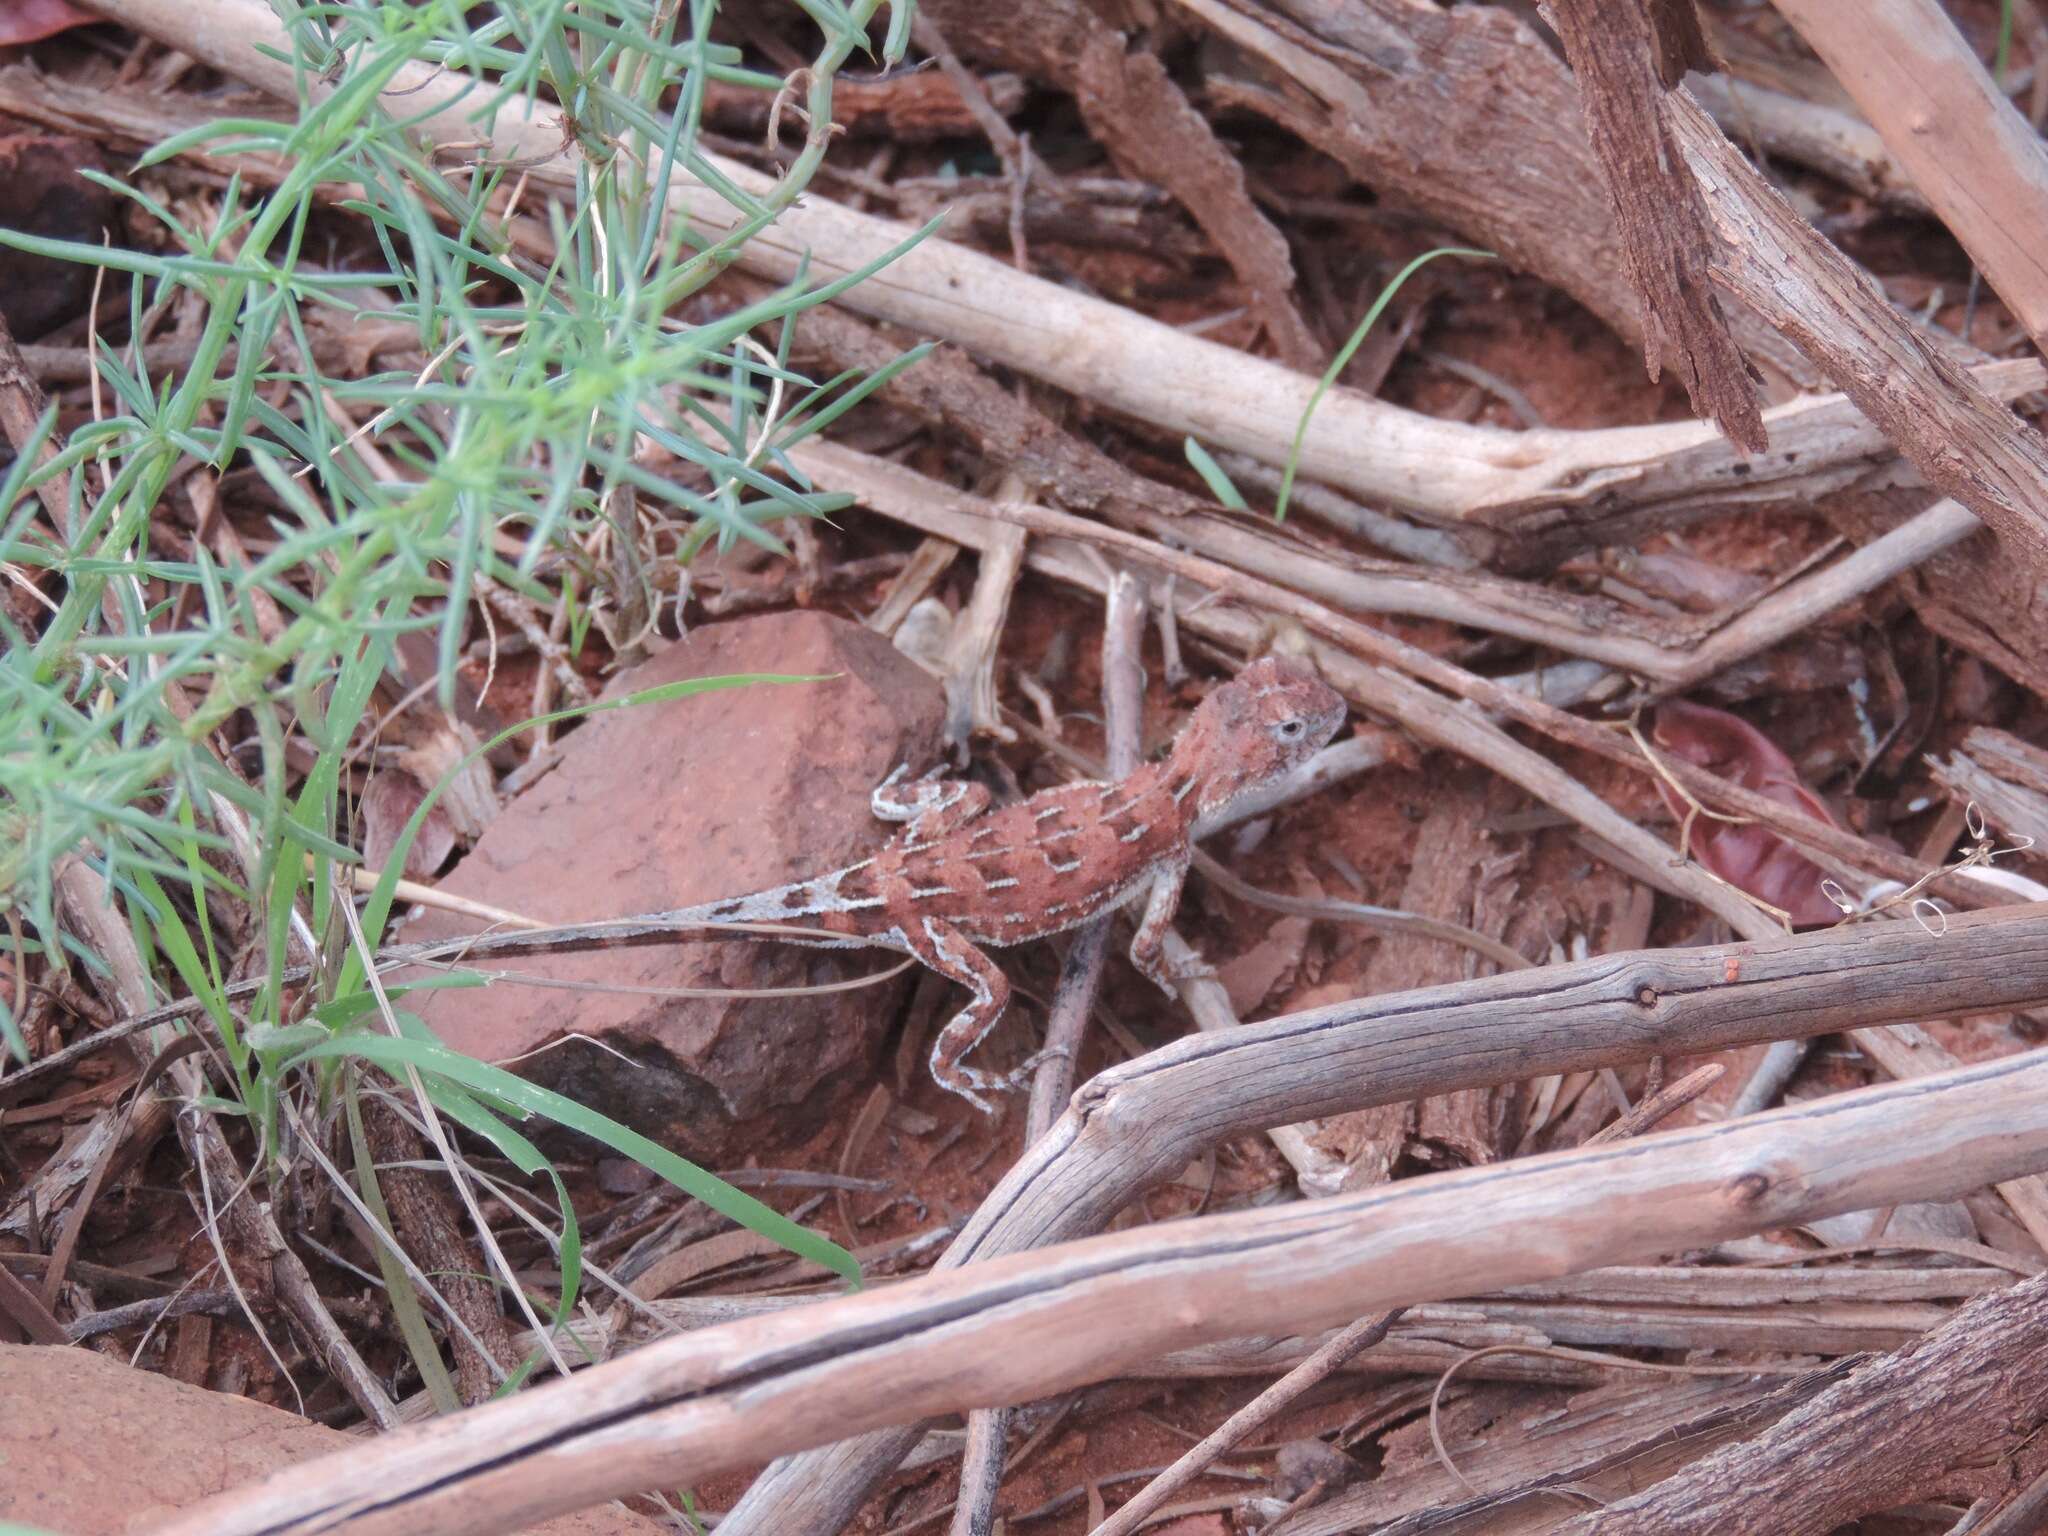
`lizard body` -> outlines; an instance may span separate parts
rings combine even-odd
[[[942,1029],[931,1054],[931,1070],[938,1083],[988,1113],[983,1093],[1014,1085],[963,1060],[1003,1015],[1011,987],[982,945],[1007,946],[1060,933],[1145,892],[1148,899],[1130,955],[1139,970],[1172,995],[1174,981],[1160,953],[1191,858],[1192,843],[1239,798],[1287,774],[1327,743],[1345,719],[1343,700],[1301,663],[1271,656],[1252,663],[1199,705],[1163,762],[1143,765],[1123,780],[1073,783],[1044,790],[1019,803],[991,810],[985,785],[931,777],[906,783],[901,767],[873,792],[874,813],[908,825],[869,859],[805,881],[663,914],[664,922],[797,922],[844,937],[788,941],[833,947],[872,946],[902,951],[969,989],[973,999]]]

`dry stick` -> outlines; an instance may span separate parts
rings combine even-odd
[[[1551,762],[1518,743],[1493,723],[1386,667],[1362,667],[1338,682],[1356,701],[1398,721],[1425,740],[1484,763],[1656,872],[1654,884],[1704,907],[1750,938],[1780,931],[1761,911],[1732,889],[1687,866],[1672,867],[1672,850],[1620,815]],[[1179,553],[1140,536],[1032,505],[982,503],[979,508],[998,523],[1099,544],[1198,582],[1214,591],[1279,612],[1356,653],[1439,683],[1448,682],[1491,705],[1495,696],[1512,693],[1288,590],[1207,559]],[[915,523],[917,517],[890,490],[916,487],[904,471],[836,445],[813,441],[793,450],[791,459],[824,484],[856,490],[876,509]],[[955,507],[971,503],[926,481],[926,485]],[[1516,695],[1520,708],[1533,702]]]
[[[1895,1079],[1907,1080],[1956,1067],[1960,1061],[1916,1023],[1902,1023],[1889,1026],[1859,1029],[1851,1032],[1850,1040]],[[2036,1175],[2000,1184],[1999,1193],[2044,1255],[2048,1255],[2048,1182]]]
[[[943,1269],[972,1264],[1100,1229],[1140,1191],[1178,1172],[1207,1147],[1240,1132],[1471,1087],[1661,1055],[1701,1054],[1789,1034],[1814,1035],[1895,1019],[1948,1015],[1994,1006],[1986,991],[2021,997],[2048,983],[2048,905],[1958,917],[1939,940],[1912,924],[1894,924],[1697,951],[1648,951],[1490,977],[1418,992],[1366,999],[1177,1042],[1095,1078],[1056,1129],[1012,1169],[941,1260]],[[823,1536],[838,1529],[915,1441],[916,1434],[891,1431],[778,1462],[729,1513],[723,1536]],[[1335,1026],[1339,1018],[1353,1020],[1354,1037]]]
[[[188,1159],[200,1170],[205,1188],[225,1196],[228,1203],[213,1212],[237,1251],[263,1264],[280,1307],[299,1324],[320,1360],[374,1426],[387,1430],[399,1422],[390,1396],[325,1307],[303,1262],[287,1245],[268,1205],[250,1192],[214,1117],[194,1109],[171,1116]],[[68,919],[111,968],[113,984],[122,1005],[140,1014],[150,1001],[150,989],[132,934],[113,912],[105,883],[95,870],[74,858],[65,863],[56,876]],[[178,1095],[189,1104],[202,1096],[207,1086],[196,1062],[180,1059],[167,1069]],[[131,1042],[144,1071],[176,1039],[164,1028]],[[225,1239],[218,1238],[228,1283],[236,1285],[233,1269],[225,1267]],[[150,1099],[162,1103],[162,1095],[152,1091]]]
[[[1197,849],[1192,866],[1224,892],[1253,905],[1286,914],[1342,922],[1354,922],[1377,932],[1427,938],[1467,949],[1509,969],[1531,968],[1534,962],[1501,941],[1466,926],[1399,909],[1335,899],[1300,897],[1261,889],[1242,880],[1220,862]]]
[[[1298,1398],[1365,1349],[1383,1339],[1404,1309],[1395,1309],[1353,1322],[1326,1341],[1306,1360],[1264,1390],[1156,1477],[1092,1532],[1092,1536],[1130,1536],[1174,1494],[1203,1474],[1211,1463],[1250,1436]],[[1599,1145],[1642,1133],[1707,1089],[1723,1073],[1720,1064],[1709,1064],[1647,1099],[1584,1144]]]
[[[1114,914],[1106,914],[1079,928],[1054,997],[1045,1040],[1048,1055],[1035,1074],[1024,1136],[1027,1144],[1045,1133],[1070,1098],[1083,1033],[1100,981]],[[1143,677],[1141,649],[1147,610],[1144,585],[1122,572],[1109,585],[1102,650],[1107,778],[1120,780],[1134,770],[1141,760]]]
[[[1687,77],[1686,86],[1730,138],[1764,153],[1821,172],[1862,195],[1889,207],[1922,216],[1930,212],[1928,202],[1870,124],[1857,114],[1745,80],[1696,73]]]
[[[1355,1321],[1331,1337],[1306,1360],[1266,1388],[1144,1486],[1114,1513],[1093,1528],[1090,1536],[1131,1536],[1175,1494],[1205,1473],[1209,1466],[1366,1348],[1383,1340],[1404,1309],[1396,1308]]]
[[[936,1273],[903,1284],[664,1341],[580,1375],[292,1468],[184,1512],[157,1536],[398,1536],[454,1536],[499,1531],[637,1489],[696,1481],[837,1435],[900,1426],[975,1402],[1012,1402],[1115,1376],[1170,1348],[1272,1327],[1320,1327],[1371,1310],[1672,1250],[1874,1205],[1944,1197],[2048,1164],[2048,1061],[2024,1055],[1909,1084],[1871,1088],[1745,1120],[1428,1177],[1332,1199],[1162,1224]],[[1194,1042],[1214,1059],[1232,1054],[1224,1040]]]
[[[1655,102],[1690,67],[1712,67],[1689,0],[1651,12],[1636,0],[1550,0],[1546,8],[1574,72],[1586,125],[1616,211],[1624,268],[1642,306],[1644,359],[1652,382],[1658,379],[1666,353],[1672,355],[1696,413],[1713,417],[1730,437],[1755,454],[1768,449],[1749,365],[1732,338],[1708,277],[1713,242],[1698,188],[1684,166]],[[1674,45],[1681,58],[1668,59],[1659,44]]]
[[[1882,583],[1978,525],[1968,514],[1929,511],[1852,557],[1781,588],[1699,647],[1640,631],[1664,627],[1614,602],[1491,575],[1417,568],[1315,547],[1297,534],[1202,512],[1169,487],[1144,480],[1016,396],[964,356],[949,351],[885,385],[883,398],[943,432],[961,434],[1050,493],[1037,497],[1271,580],[1349,611],[1403,613],[1488,630],[1597,660],[1676,689],[1749,656]],[[816,357],[830,373],[854,367],[879,368],[896,355],[897,347],[853,316],[828,311],[807,317],[796,350]],[[1420,563],[1442,565],[1453,534],[1401,524]],[[1363,537],[1387,540],[1392,521],[1353,507],[1342,523]],[[1224,456],[1233,472],[1258,482],[1262,472],[1241,454]],[[2028,377],[2048,379],[2039,366],[2027,365]]]
[[[1770,1530],[1774,1536],[1822,1536],[1843,1524],[1946,1489],[1951,1472],[1989,1452],[2008,1453],[2048,1422],[2048,1373],[2028,1367],[2048,1349],[2048,1277],[2037,1277],[1969,1303],[1926,1338],[1857,1370],[1753,1439],[1725,1446],[1643,1492],[1560,1526],[1559,1536],[1697,1536],[1733,1530]]]
[[[1044,1058],[1035,1074],[1030,1093],[1024,1139],[1027,1146],[1046,1134],[1070,1096],[1085,1027],[1097,995],[1114,929],[1115,913],[1110,911],[1080,926],[1068,951],[1050,1008]],[[1122,778],[1141,761],[1143,673],[1140,653],[1147,609],[1143,585],[1125,573],[1110,580],[1102,649],[1104,706],[1110,778]],[[957,1498],[951,1525],[953,1536],[980,1536],[991,1528],[1004,1468],[1010,1413],[1006,1408],[981,1409],[970,1416]]]
[[[1704,1093],[1726,1073],[1725,1065],[1718,1063],[1708,1063],[1644,1099],[1582,1143],[1587,1146],[1600,1145],[1642,1133]]]
[[[1776,591],[1697,645],[1673,672],[1656,680],[1653,697],[1685,690],[1720,671],[1808,628],[1819,617],[1865,594],[1983,527],[1975,515],[1953,499],[1944,498],[1851,554]]]
[[[1882,436],[1837,400],[1797,401],[1764,415],[1775,441],[1772,454],[1748,460],[1706,423],[1685,422],[1587,432],[1513,432],[1442,422],[1335,388],[1309,417],[1300,463],[1302,475],[1442,521],[1507,524],[1524,515],[1550,522],[1573,508],[1601,516],[1617,506],[1718,507],[1734,500],[1804,494],[1817,484],[1845,484],[1869,459],[1891,456]],[[848,307],[926,335],[942,336],[1104,406],[1218,447],[1283,461],[1317,381],[1050,282],[1018,273],[1004,261],[939,240],[927,240],[841,298]],[[572,185],[575,169],[553,109],[514,98],[487,124],[467,116],[484,97],[460,72],[419,65],[392,81],[425,139],[473,146],[485,135],[488,159],[529,163],[530,186],[559,189]],[[100,0],[102,13],[288,100],[297,98],[293,66],[260,50],[287,46],[276,16],[256,0]],[[834,279],[884,257],[916,232],[906,225],[839,207],[812,191],[742,249],[736,264],[775,281]],[[668,198],[671,217],[687,216],[705,239],[734,226],[741,217],[711,189],[679,177]],[[719,172],[753,197],[769,195],[774,181],[749,167],[707,155]],[[1789,456],[1781,450],[1779,423],[1810,419],[1826,415],[1827,430]]]
[[[1971,1532],[1971,1536],[2035,1536],[2048,1526],[2048,1471],[2043,1471],[2026,1488]]]
[[[2048,145],[1997,85],[1937,0],[1873,0],[1847,7],[1824,0],[1782,0],[1777,6],[1848,91],[1931,206],[2040,347],[2048,346],[2048,251],[2039,235],[2048,227]]]
[[[1798,812],[1686,762],[1666,761],[1659,770],[1621,732],[1579,718],[1503,683],[1478,676],[1270,582],[1123,531],[1041,508],[996,504],[958,493],[913,471],[835,444],[812,441],[793,449],[790,458],[820,482],[856,492],[874,511],[976,548],[997,536],[992,524],[1015,522],[1042,534],[1103,546],[1257,608],[1278,612],[1343,647],[1317,656],[1325,675],[1355,702],[1398,720],[1420,737],[1473,758],[1555,806],[1630,860],[1629,873],[1731,919],[1738,932],[1754,931],[1755,911],[1697,871],[1671,868],[1673,853],[1549,764],[1471,713],[1389,671],[1389,666],[1561,741],[1645,773],[1665,772],[1710,806],[1759,822],[1807,850],[1871,874],[1912,883],[1928,872],[1913,860]],[[1061,561],[1039,541],[1027,562],[1083,587],[1099,588],[1082,561]],[[1984,887],[1950,877],[1932,889],[1961,904],[1980,906],[1993,899]],[[1223,629],[1213,604],[1181,621]]]
[[[2032,562],[2048,554],[2048,447],[2040,433],[1983,392],[1886,299],[1873,280],[1800,217],[1681,89],[1662,98],[1663,114],[1698,180],[1722,238],[1721,259],[1713,269],[1716,281],[1788,337],[1833,379],[1937,489],[1963,503]]]

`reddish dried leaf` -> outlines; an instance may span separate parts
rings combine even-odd
[[[365,864],[372,871],[383,870],[399,835],[426,795],[424,787],[410,774],[398,769],[375,773],[365,789],[360,808],[363,826]],[[438,804],[428,814],[406,854],[403,872],[406,879],[431,880],[454,848],[455,836],[450,822]]]
[[[97,23],[102,17],[72,5],[66,0],[0,0],[0,46],[14,46],[35,42],[78,26]]]
[[[1823,802],[1800,781],[1791,760],[1763,733],[1731,713],[1682,701],[1666,701],[1657,710],[1651,738],[1660,749],[1830,825],[1837,824]],[[1796,926],[1836,922],[1842,911],[1822,893],[1823,871],[1774,832],[1753,824],[1732,824],[1700,816],[1692,822],[1691,853],[1711,872],[1755,898],[1786,911]],[[1672,813],[1682,819],[1691,807],[1672,787],[1659,781],[1659,791]]]

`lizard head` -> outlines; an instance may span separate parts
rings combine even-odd
[[[1276,655],[1254,661],[1203,701],[1176,742],[1170,761],[1172,769],[1196,780],[1192,803],[1197,823],[1213,823],[1233,802],[1289,774],[1327,744],[1345,720],[1346,703],[1304,662]]]

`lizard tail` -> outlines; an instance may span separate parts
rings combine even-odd
[[[815,878],[746,895],[662,913],[664,921],[680,924],[695,922],[789,922],[881,906],[881,900],[865,889],[859,881],[850,879],[869,866],[871,859]]]

